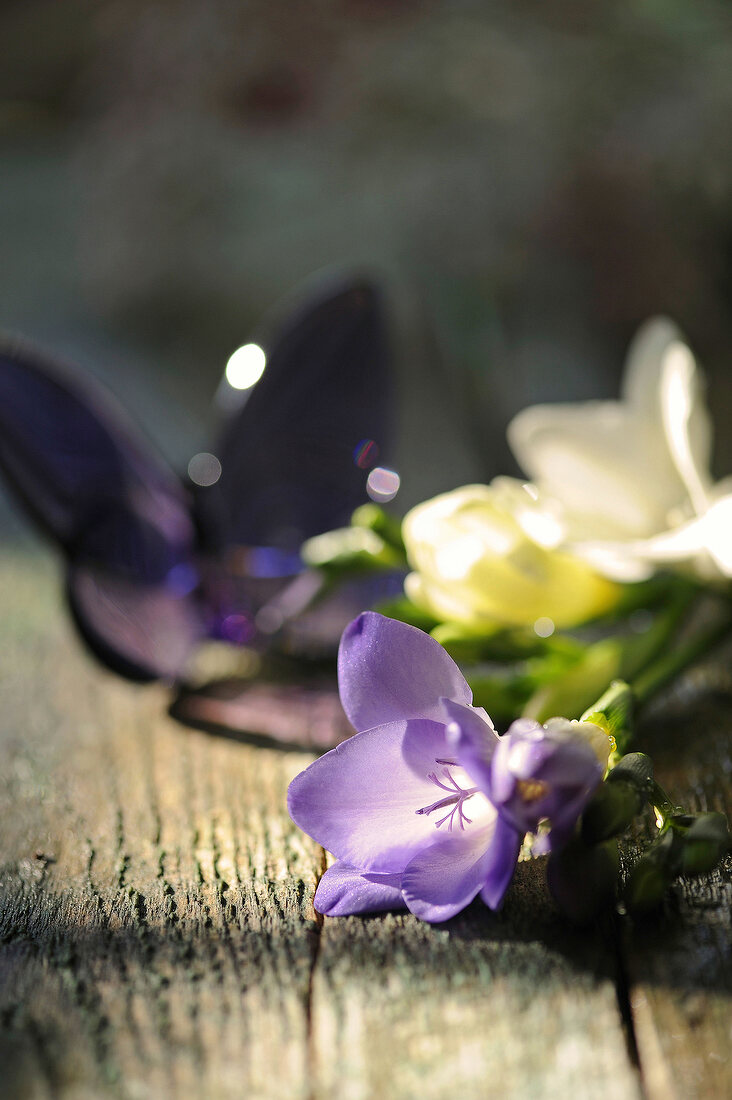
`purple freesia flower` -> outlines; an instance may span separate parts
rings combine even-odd
[[[521,833],[536,833],[541,823],[547,823],[550,828],[539,836],[533,846],[533,854],[543,854],[563,846],[568,839],[580,814],[602,778],[604,769],[590,743],[578,734],[578,725],[563,718],[552,718],[544,725],[530,719],[519,719],[512,724],[506,734],[500,738],[485,777],[485,792],[504,820],[512,825]]]
[[[443,921],[460,911],[479,894],[490,908],[499,907],[513,875],[523,835],[538,825],[538,811],[564,832],[573,825],[584,803],[577,787],[590,792],[594,786],[582,767],[590,763],[580,738],[561,737],[531,722],[543,735],[511,730],[508,756],[486,712],[471,706],[472,691],[455,663],[436,641],[418,629],[367,611],[345,628],[339,652],[338,673],[342,705],[358,733],[316,761],[291,782],[287,804],[293,821],[338,859],[322,878],[314,898],[317,911],[332,916],[405,907],[426,921]],[[556,778],[564,763],[570,763],[575,782],[562,785]],[[530,744],[520,767],[517,745]],[[601,768],[590,749],[596,781],[601,777]],[[579,742],[578,755],[570,749]]]

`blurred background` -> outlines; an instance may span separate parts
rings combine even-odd
[[[732,471],[732,440],[726,429],[732,392],[732,7],[711,0],[287,0],[3,0],[0,17],[0,327],[29,336],[103,377],[179,469],[210,440],[213,420],[208,408],[227,358],[277,300],[321,268],[335,266],[371,272],[389,288],[400,393],[398,446],[392,459],[402,475],[400,510],[435,491],[515,470],[503,438],[509,417],[528,403],[615,395],[625,350],[637,325],[652,313],[666,312],[680,323],[707,371],[717,427],[716,473]]]

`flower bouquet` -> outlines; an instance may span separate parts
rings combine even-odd
[[[649,756],[635,749],[634,715],[658,690],[732,631],[732,485],[713,482],[709,469],[711,430],[700,371],[675,325],[658,318],[644,325],[630,349],[621,400],[528,408],[508,426],[509,443],[530,481],[505,478],[448,492],[411,510],[401,524],[372,504],[356,511],[350,528],[316,537],[303,547],[306,562],[335,576],[405,567],[404,596],[356,618],[343,634],[337,663],[341,702],[357,734],[307,767],[290,785],[289,808],[294,821],[336,857],[319,884],[314,905],[323,914],[338,915],[404,907],[428,922],[446,920],[479,896],[492,910],[500,907],[520,856],[546,856],[549,886],[558,904],[573,920],[587,921],[616,900],[635,913],[656,907],[675,875],[709,873],[730,849],[730,833],[723,813],[688,813],[657,785]],[[644,814],[652,822],[650,842],[619,885],[618,839]]]

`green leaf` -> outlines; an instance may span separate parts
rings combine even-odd
[[[354,528],[371,530],[381,537],[386,544],[397,550],[406,562],[405,549],[401,531],[401,521],[387,513],[383,508],[374,503],[367,503],[358,507],[352,514],[351,523]]]
[[[365,528],[349,527],[326,532],[307,540],[300,549],[304,562],[310,567],[320,569],[331,575],[339,575],[388,570],[401,567],[403,563],[400,555],[375,532]]]
[[[554,679],[534,692],[524,708],[523,715],[544,722],[553,716],[577,717],[585,712],[587,707],[605,690],[609,682],[617,676],[621,659],[621,645],[614,639],[607,639],[587,647],[579,659],[574,662]]]

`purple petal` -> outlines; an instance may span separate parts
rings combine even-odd
[[[507,767],[516,780],[526,780],[537,777],[548,778],[547,771],[558,755],[558,747],[556,743],[545,737],[542,730],[542,740],[521,740],[513,739],[507,742],[510,746],[508,754]]]
[[[511,748],[511,743],[508,738],[508,734],[504,734],[499,740],[492,758],[489,776],[489,785],[487,793],[493,803],[497,805],[504,803],[512,796],[515,788],[515,779],[508,765]],[[534,723],[537,727],[539,723]]]
[[[594,791],[599,784],[602,776],[602,770],[598,763],[596,775],[581,789],[565,802],[561,803],[551,818],[551,828],[549,832],[536,838],[532,851],[534,855],[542,855],[559,850],[566,845],[571,838],[577,821]]]
[[[522,841],[522,835],[512,826],[499,816],[497,820],[489,854],[490,861],[486,871],[485,883],[481,891],[481,898],[489,908],[495,910],[501,907],[504,896],[513,877]]]
[[[400,889],[400,874],[384,875],[365,873],[342,862],[338,861],[326,871],[317,888],[314,900],[316,910],[326,916],[344,916],[352,914],[406,908]]]
[[[602,777],[603,768],[590,744],[577,735],[563,740],[548,737],[541,743],[523,741],[512,743],[508,757],[509,770],[516,779],[542,779],[552,790],[546,810],[548,816],[555,815],[568,799],[579,789],[593,790]],[[495,769],[492,774],[495,779]]]
[[[402,877],[402,892],[408,909],[424,921],[437,922],[449,919],[468,905],[483,887],[491,862],[491,846],[494,824],[485,827],[471,830],[456,836],[451,836],[428,847],[410,862]]]
[[[398,873],[434,837],[435,827],[429,816],[417,814],[417,810],[435,800],[435,786],[427,776],[435,769],[435,759],[444,758],[447,749],[444,724],[419,719],[412,722],[392,722],[356,735],[321,757],[292,781],[288,794],[288,809],[295,823],[324,847],[348,864],[379,873]]]
[[[435,640],[416,628],[372,612],[365,612],[348,625],[343,634],[338,655],[338,676],[341,700],[345,711],[354,728],[363,731],[382,724],[412,718],[426,718],[444,722],[444,713],[440,701],[443,697],[467,704],[472,701],[472,692],[456,664]]]
[[[503,818],[520,832],[535,832],[542,819],[549,819],[553,830],[549,840],[539,839],[534,850],[538,852],[550,849],[565,840],[592,792],[602,777],[603,768],[590,744],[574,731],[568,722],[557,719],[545,728],[533,723],[515,722],[501,741],[492,756],[487,794]]]
[[[473,781],[487,794],[490,789],[490,761],[499,741],[498,735],[482,708],[475,708],[443,698],[442,703],[449,722],[446,731],[446,740],[453,750],[459,763],[467,772]]]

